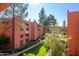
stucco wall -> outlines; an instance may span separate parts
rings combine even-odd
[[[79,11],[77,12],[68,12],[68,28],[67,26],[68,36],[69,38],[67,46],[69,49],[67,53],[70,55],[79,55]]]

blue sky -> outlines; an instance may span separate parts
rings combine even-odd
[[[63,20],[66,20],[67,22],[67,10],[71,11],[69,12],[75,11],[79,11],[79,4],[77,3],[56,3],[58,4],[54,3],[30,3],[28,7],[28,17],[25,19],[31,19],[33,22],[34,19],[38,21],[39,17],[38,14],[43,6],[44,10],[45,8],[45,12],[47,16],[50,14],[54,15],[57,20],[58,25],[62,25],[63,24]]]

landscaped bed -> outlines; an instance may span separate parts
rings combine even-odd
[[[26,52],[21,55],[26,56],[45,56],[46,55],[48,50],[46,48],[43,44],[44,43],[40,43],[39,45],[33,48]]]
[[[21,54],[21,55],[26,56],[63,56],[66,49],[67,37],[67,35],[62,34],[64,33],[59,34],[61,33],[57,34],[55,34],[49,33],[51,34],[47,34],[43,37],[43,41],[41,41],[41,43],[35,47]]]

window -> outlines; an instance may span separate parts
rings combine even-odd
[[[25,24],[28,26],[28,23]]]
[[[1,23],[4,24],[4,22]]]
[[[28,27],[26,30],[28,31]]]
[[[23,40],[20,40],[20,47],[24,46],[23,45]]]
[[[25,39],[26,43],[28,40],[29,39]]]
[[[23,31],[22,27],[20,27],[20,31]]]
[[[20,36],[22,39],[23,35],[23,34],[21,34]]]
[[[29,36],[29,34],[25,34],[25,36]]]
[[[5,20],[1,23],[5,24],[8,24],[8,20]]]
[[[22,30],[24,29],[20,28],[21,31],[24,31]]]

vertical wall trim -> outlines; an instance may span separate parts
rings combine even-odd
[[[12,4],[13,8],[13,16],[12,27],[12,41],[13,47],[12,45],[14,51],[15,48],[14,45],[15,42],[14,39],[14,34],[15,22],[15,9],[14,11],[15,4],[14,3]]]

